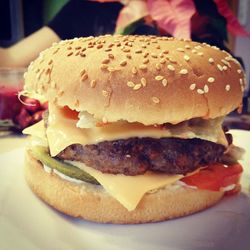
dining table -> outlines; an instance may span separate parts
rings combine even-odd
[[[249,249],[250,245],[250,131],[239,129],[230,129],[234,139],[234,144],[244,149],[245,153],[241,162],[244,169],[241,180],[242,190],[237,195],[227,196],[216,205],[203,211],[184,217],[163,222],[132,225],[99,224],[70,217],[58,212],[44,203],[32,193],[25,181],[23,171],[25,149],[28,137],[20,134],[1,132],[0,138],[0,249],[6,250],[17,249],[61,249],[132,249],[139,250],[192,249]]]

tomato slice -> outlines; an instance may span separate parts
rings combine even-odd
[[[70,119],[76,120],[80,119],[78,117],[79,112],[75,111],[76,110],[71,110],[68,106],[64,106],[62,110],[63,115],[67,118]]]
[[[239,183],[241,174],[243,172],[243,168],[240,164],[236,164],[228,166],[218,163],[214,164],[210,164],[207,168],[202,169],[197,173],[193,175],[182,178],[181,181],[182,181],[188,185],[193,186],[195,186],[200,189],[205,189],[214,191],[218,191],[222,188],[234,184],[236,185],[234,191],[240,191],[239,187],[240,187]],[[229,191],[228,193],[235,193],[230,191]]]

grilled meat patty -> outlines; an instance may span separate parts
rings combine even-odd
[[[163,172],[169,174],[185,174],[195,170],[200,166],[215,162],[217,162],[225,150],[224,146],[208,141],[195,138],[196,139],[163,138],[159,139],[151,138],[130,138],[120,140],[99,142],[98,144],[84,145],[76,144],[69,146],[62,151],[57,157],[64,160],[80,161],[104,173],[135,175],[142,174],[149,170]]]

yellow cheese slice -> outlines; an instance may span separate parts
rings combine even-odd
[[[153,126],[145,126],[138,123],[118,122],[109,124],[104,126],[85,129],[75,127],[78,120],[70,119],[64,115],[61,109],[51,104],[49,107],[50,112],[49,119],[49,125],[46,132],[51,155],[55,156],[71,144],[79,144],[83,145],[90,144],[95,144],[106,140],[107,141],[130,138],[133,137],[146,137],[159,138],[166,137],[189,138],[199,138],[221,143],[225,145],[226,141],[225,137],[220,125],[215,122],[211,122],[211,127],[207,126],[190,127],[186,124],[171,126],[169,128],[165,129]],[[37,136],[44,135],[44,127],[40,125],[43,123],[39,123],[24,130],[24,133]]]
[[[42,119],[41,121],[29,127],[25,128],[22,132],[24,134],[33,135],[31,136],[37,137],[41,139],[42,139],[46,138],[46,134],[44,125],[44,121]]]
[[[95,178],[103,187],[108,193],[122,204],[129,212],[135,209],[142,198],[144,194],[151,190],[157,189],[171,184],[175,182],[183,177],[183,175],[169,175],[161,173],[155,173],[149,171],[142,175],[134,176],[128,176],[120,174],[116,175],[103,173],[97,170],[87,166],[84,163],[72,161],[67,161],[70,163],[83,170]]]

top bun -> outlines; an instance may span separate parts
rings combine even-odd
[[[111,122],[122,120],[130,122],[139,122],[146,125],[155,124],[171,123],[175,124],[196,117],[207,118],[214,118],[225,115],[239,106],[241,102],[245,84],[245,76],[240,64],[228,53],[208,44],[164,37],[148,36],[136,36],[106,35],[106,36],[82,38],[62,41],[43,51],[37,59],[31,63],[25,76],[25,85],[24,90],[31,94],[37,93],[43,95],[49,102],[53,102],[59,106],[67,106],[73,110],[90,112],[96,118]]]

